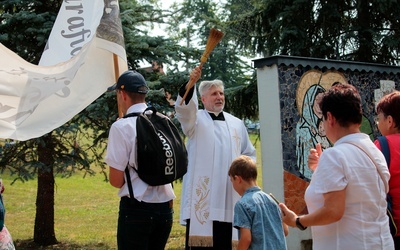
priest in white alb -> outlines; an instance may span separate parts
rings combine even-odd
[[[246,155],[256,160],[256,151],[250,140],[244,123],[239,119],[228,113],[223,111],[225,102],[223,81],[218,80],[202,81],[199,86],[199,94],[205,109],[199,109],[196,87],[192,87],[184,101],[180,104],[186,90],[186,84],[181,88],[175,104],[176,116],[181,124],[184,134],[188,137],[187,148],[189,157],[188,170],[183,179],[180,219],[182,224],[186,226],[186,249],[209,248],[224,250],[230,250],[237,244],[238,234],[237,230],[232,227],[234,205],[240,197],[233,189],[228,174],[228,170],[232,161],[239,155]],[[190,78],[196,82],[201,78],[201,66],[192,70]]]

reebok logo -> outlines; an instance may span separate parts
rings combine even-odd
[[[172,147],[169,142],[166,138],[162,132],[158,131],[157,134],[163,146],[163,149],[165,153],[166,158],[165,167],[165,175],[174,175],[174,154],[172,148]]]

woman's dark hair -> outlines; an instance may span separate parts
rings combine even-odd
[[[335,82],[331,87],[324,95],[320,103],[320,108],[325,119],[329,111],[336,119],[341,126],[345,127],[351,124],[361,124],[362,120],[362,115],[361,98],[356,88],[349,84],[345,83]]]
[[[395,127],[397,128],[400,124],[400,91],[395,91],[393,92],[388,94],[381,98],[377,105],[376,110],[377,114],[382,113],[386,118],[389,114],[393,119],[395,123]]]

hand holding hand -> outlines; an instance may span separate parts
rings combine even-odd
[[[316,148],[310,149],[310,152],[308,156],[308,166],[313,172],[316,169],[319,161],[319,158],[322,153],[322,148],[320,143],[317,143]]]

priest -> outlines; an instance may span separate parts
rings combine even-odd
[[[230,250],[237,244],[238,234],[237,230],[232,227],[234,205],[240,197],[233,189],[229,179],[228,172],[231,163],[238,155],[247,155],[256,161],[256,152],[250,140],[244,123],[239,119],[228,113],[223,111],[225,102],[223,81],[217,80],[203,81],[198,85],[199,93],[204,109],[199,109],[196,87],[192,86],[183,102],[182,98],[186,92],[187,84],[182,86],[175,104],[176,117],[181,124],[184,134],[188,137],[187,148],[189,156],[188,171],[183,179],[180,215],[181,224],[186,225],[186,249],[209,248],[223,250]],[[201,65],[191,71],[190,78],[196,82],[201,78]]]

